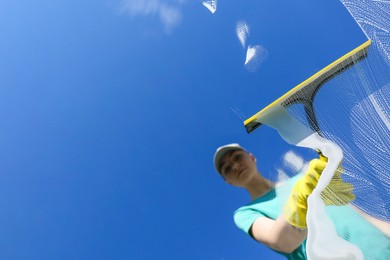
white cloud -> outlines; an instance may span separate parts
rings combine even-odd
[[[277,177],[276,179],[277,183],[282,183],[288,180],[289,179],[289,175],[283,170],[281,169],[277,169]]]
[[[292,151],[289,151],[284,154],[283,159],[285,166],[290,169],[295,173],[296,173],[303,171],[306,167],[307,169],[307,162],[299,155]]]
[[[236,34],[243,48],[245,48],[246,44],[246,40],[249,33],[249,28],[245,21],[241,21],[237,23],[236,28]]]
[[[246,55],[245,66],[249,71],[254,72],[258,69],[261,64],[265,61],[268,55],[268,51],[263,47],[260,45],[256,45],[254,46],[248,46]]]
[[[208,1],[203,1],[202,3],[210,12],[214,14],[216,12],[217,6],[217,0],[206,0]]]
[[[178,0],[176,4],[169,3],[161,0],[122,0],[121,10],[126,13],[134,17],[137,16],[157,16],[162,23],[166,32],[170,33],[174,27],[176,27],[180,23],[182,18],[182,14],[178,4],[184,2]]]

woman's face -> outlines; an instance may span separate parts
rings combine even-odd
[[[235,186],[242,186],[248,179],[252,175],[257,173],[256,160],[253,155],[243,150],[236,150],[226,153],[222,158],[220,162],[220,172],[225,181]]]

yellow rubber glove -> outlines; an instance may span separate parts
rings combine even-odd
[[[344,182],[341,177],[341,175],[345,170],[340,166],[339,166],[328,185],[321,194],[321,196],[324,201],[326,205],[336,205],[338,206],[347,204],[355,199],[353,192],[354,186],[350,183]],[[327,162],[329,160],[319,151],[317,151],[319,155],[321,161]]]
[[[291,193],[289,198],[285,206],[285,212],[286,220],[292,225],[299,228],[306,228],[307,200],[309,196],[312,192],[318,182],[319,177],[326,165],[326,162],[319,159],[313,159],[309,164],[309,168],[306,172],[297,182],[294,186]]]
[[[287,221],[292,225],[299,228],[306,228],[307,199],[314,189],[318,182],[318,180],[328,161],[326,157],[319,152],[320,159],[314,159],[309,164],[309,168],[305,174],[297,181],[285,206],[285,213]],[[328,186],[322,191],[321,196],[326,205],[345,205],[356,198],[353,193],[353,185],[345,182],[340,178],[343,171],[342,167],[339,166]]]
[[[325,188],[321,194],[321,196],[326,205],[334,205],[338,206],[345,205],[354,200],[356,196],[352,193],[354,188],[352,184],[344,182],[341,178],[341,172],[337,170],[334,176],[327,187]]]

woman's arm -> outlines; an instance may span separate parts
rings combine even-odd
[[[291,225],[286,221],[285,216],[281,215],[275,220],[265,217],[258,218],[253,224],[250,230],[250,233],[253,238],[259,242],[277,251],[285,253],[291,253],[303,243],[307,236],[307,231],[305,230],[296,228]]]
[[[307,199],[315,187],[322,172],[326,165],[326,160],[314,159],[309,163],[309,167],[305,174],[297,181],[292,190],[289,198],[284,207],[284,214],[280,215],[276,220],[264,217],[258,218],[253,224],[250,231],[253,238],[275,250],[286,253],[290,253],[296,249],[307,237],[306,225]]]

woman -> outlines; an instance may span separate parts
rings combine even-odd
[[[234,215],[234,219],[237,226],[257,241],[284,255],[289,259],[306,259],[306,243],[307,232],[306,225],[307,199],[315,187],[321,174],[327,163],[327,159],[320,154],[320,158],[312,160],[307,171],[303,174],[298,174],[283,184],[274,183],[262,176],[256,165],[256,158],[238,144],[229,144],[218,148],[214,156],[214,165],[216,170],[228,184],[245,189],[250,194],[251,202],[237,210]],[[374,259],[386,259],[390,252],[390,239],[376,228],[367,222],[350,207],[346,205],[355,198],[352,192],[354,186],[341,180],[341,170],[336,172],[331,182],[321,195],[327,205],[331,205],[329,213],[335,217],[333,221],[340,236],[345,237],[360,248],[366,256],[377,257]],[[347,219],[338,217],[341,213],[351,215],[357,220],[353,223]],[[371,241],[375,243],[375,247],[371,246]],[[366,243],[368,238],[370,243]]]

